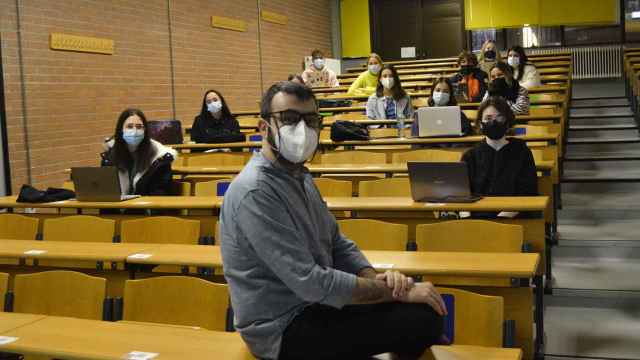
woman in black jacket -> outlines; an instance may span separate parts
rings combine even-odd
[[[467,164],[470,185],[472,194],[486,196],[538,196],[536,167],[533,155],[525,141],[515,138],[507,138],[508,131],[515,123],[515,116],[506,100],[498,96],[492,96],[483,101],[479,108],[476,122],[486,139],[463,154],[462,161]],[[473,217],[483,218],[499,216],[513,217],[519,215],[515,213],[502,213],[473,213]]]
[[[239,123],[231,113],[227,104],[223,96],[217,90],[208,90],[204,95],[200,114],[195,117],[191,132],[191,139],[197,143],[217,143],[240,142],[245,141],[245,137],[240,131]]]
[[[172,174],[170,165],[176,156],[176,151],[150,138],[148,134],[146,117],[140,109],[129,108],[122,112],[117,122],[113,138],[105,143],[106,151],[101,154],[102,159],[101,166],[115,166],[118,170],[121,192],[124,195],[134,194],[139,195],[170,195]]]
[[[537,173],[533,156],[525,141],[515,138],[507,138],[507,132],[515,122],[515,117],[506,101],[501,97],[488,97],[478,109],[477,122],[486,139],[463,154],[462,160],[468,166],[471,191],[475,194],[489,196],[534,196],[538,194],[537,185]]]

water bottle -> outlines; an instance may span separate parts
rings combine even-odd
[[[398,138],[404,138],[404,135],[405,119],[401,117],[400,116],[397,120],[398,134]]]

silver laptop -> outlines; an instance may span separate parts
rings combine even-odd
[[[451,203],[467,203],[474,202],[482,198],[481,197],[472,195],[470,189],[467,165],[463,162],[408,162],[408,170],[413,201],[424,202]]]
[[[418,137],[434,137],[457,136],[463,136],[461,124],[461,118],[460,107],[456,106],[445,106],[443,107],[425,107],[419,108],[416,112],[416,121],[418,121],[419,129]]]
[[[104,202],[115,202],[127,200],[139,197],[139,195],[121,195],[120,185],[117,168],[115,167],[75,167],[71,169],[71,177],[75,187],[76,199],[79,201]]]

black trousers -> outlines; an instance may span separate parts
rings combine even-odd
[[[302,359],[329,359],[333,360],[344,359],[366,359],[377,354],[391,352],[399,355],[404,358],[418,358],[429,347],[439,341],[443,330],[443,319],[427,304],[384,303],[371,305],[352,305],[339,309],[317,304],[307,308],[292,321],[283,334],[279,360]]]

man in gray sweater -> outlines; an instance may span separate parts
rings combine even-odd
[[[262,150],[254,156],[232,183],[226,194],[221,212],[221,244],[225,276],[230,286],[232,305],[235,313],[234,324],[254,355],[263,359],[358,359],[381,353],[390,352],[403,359],[417,359],[427,347],[437,342],[442,333],[442,317],[446,312],[444,302],[430,282],[413,283],[412,279],[392,270],[378,275],[354,243],[341,234],[335,219],[328,209],[304,164],[316,151],[321,123],[313,93],[306,87],[289,81],[272,85],[262,99],[260,129],[262,136]]]

